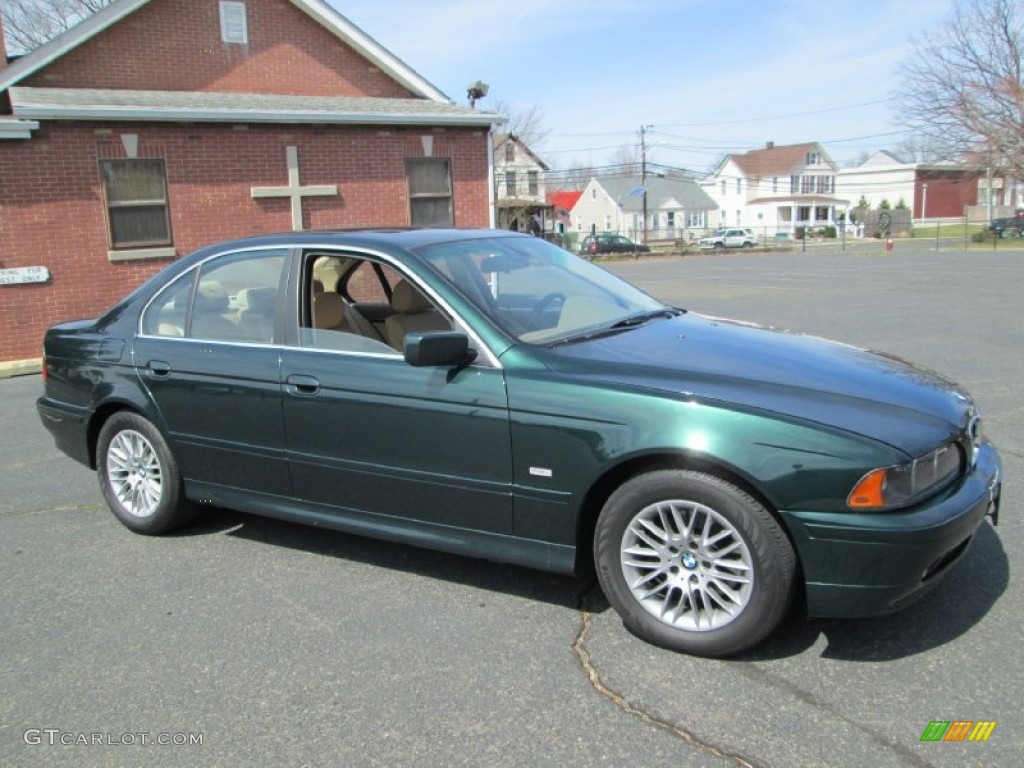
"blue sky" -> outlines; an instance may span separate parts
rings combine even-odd
[[[907,136],[896,122],[892,94],[899,89],[898,68],[921,33],[942,23],[952,10],[953,0],[690,0],[560,0],[421,0],[329,0],[337,9],[456,101],[464,104],[466,85],[479,78],[490,85],[490,95],[477,105],[484,110],[499,100],[517,110],[539,106],[550,134],[537,151],[552,167],[566,168],[575,162],[602,165],[622,145],[637,142],[640,124],[654,126],[648,140],[650,161],[702,171],[725,152],[741,152],[773,140],[778,145],[819,140],[835,161],[846,165],[864,151],[893,147]]]

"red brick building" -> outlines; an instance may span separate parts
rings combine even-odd
[[[443,93],[321,0],[118,0],[69,32],[11,62],[0,55],[0,363],[39,358],[43,331],[55,321],[95,315],[171,260],[216,240],[281,230],[373,226],[491,226],[491,125],[498,117],[453,104]],[[28,279],[25,267],[45,267]],[[47,274],[47,282],[20,282]]]

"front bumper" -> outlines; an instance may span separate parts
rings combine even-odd
[[[831,513],[781,511],[801,561],[805,579],[809,616],[848,617],[877,615],[896,611],[927,593],[962,555],[987,515],[997,522],[1002,480],[1002,466],[997,451],[986,441],[980,448],[974,467],[961,483],[947,493],[907,511],[874,513]]]

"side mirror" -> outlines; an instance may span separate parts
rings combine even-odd
[[[407,363],[416,367],[466,365],[476,357],[476,351],[469,348],[469,340],[465,333],[451,331],[444,332],[410,333],[404,339],[404,358]]]

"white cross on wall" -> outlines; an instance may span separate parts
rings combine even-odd
[[[288,178],[288,186],[268,187],[251,187],[251,195],[253,199],[260,198],[287,197],[291,202],[292,224],[294,231],[302,231],[303,227],[302,206],[302,198],[314,196],[330,196],[338,194],[337,185],[318,185],[302,187],[299,180],[299,170],[297,146],[287,146],[286,151]]]

